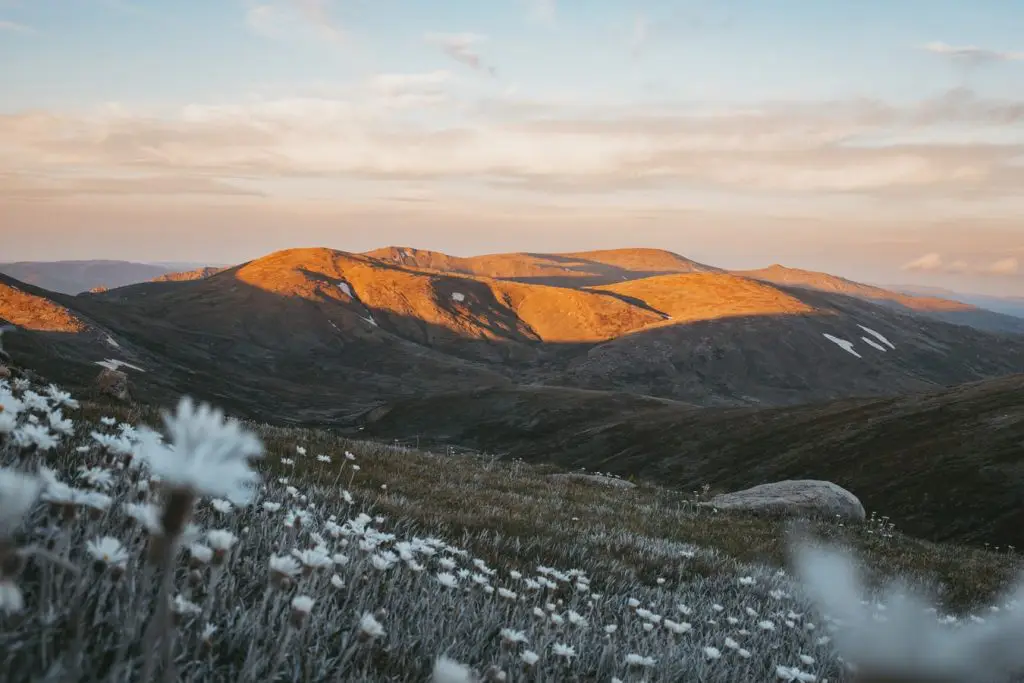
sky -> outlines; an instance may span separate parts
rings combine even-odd
[[[934,285],[990,294],[1024,295],[1024,5],[1000,0],[430,0],[0,0],[0,261],[114,258],[145,261],[240,262],[284,247],[321,246],[356,251],[397,244],[466,255],[507,251],[559,251],[640,246],[665,248],[722,267],[747,268],[783,263],[878,283]]]

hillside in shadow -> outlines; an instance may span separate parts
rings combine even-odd
[[[931,540],[981,542],[1024,547],[1024,525],[1020,524],[1024,497],[1024,374],[930,392],[882,399],[854,399],[785,408],[703,408],[623,394],[579,392],[536,386],[469,392],[397,402],[367,413],[360,422],[361,435],[379,438],[418,439],[421,444],[456,444],[516,458],[616,474],[692,491],[707,483],[716,491],[733,490],[787,478],[819,478],[833,481],[853,491],[869,510],[891,517],[901,530]]]

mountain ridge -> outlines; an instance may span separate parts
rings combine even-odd
[[[644,273],[650,251],[589,252],[573,287],[537,281],[537,257],[527,255],[528,280],[506,279],[399,264],[390,259],[323,248],[285,249],[195,280],[150,283],[75,297],[54,295],[52,300],[101,329],[103,337],[75,349],[75,335],[41,337],[38,344],[51,343],[64,364],[79,362],[79,377],[98,362],[120,359],[142,368],[168,371],[136,376],[145,389],[164,396],[186,386],[262,419],[343,423],[364,409],[412,395],[428,395],[451,390],[536,384],[595,390],[620,390],[702,405],[784,405],[854,396],[873,396],[922,391],[1024,370],[1024,338],[985,332],[934,320],[846,295],[760,281],[718,269],[691,270],[690,261],[669,252],[653,252],[659,263],[675,263],[684,271],[595,285],[587,284],[593,277],[621,277],[621,264]]]

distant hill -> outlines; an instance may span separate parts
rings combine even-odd
[[[155,264],[113,260],[82,260],[78,261],[18,262],[0,264],[0,274],[4,274],[23,282],[54,292],[66,294],[88,293],[92,290],[108,290],[151,281],[178,281],[205,277],[224,268],[189,264]]]
[[[204,279],[226,269],[226,267],[213,267],[207,266],[185,271],[180,271],[170,272],[152,279],[153,282],[178,282]]]
[[[778,284],[792,285],[821,291],[841,293],[948,322],[996,332],[1024,333],[1024,319],[1013,317],[993,306],[988,306],[980,299],[975,303],[945,297],[946,290],[922,288],[915,291],[883,288],[856,282],[829,274],[785,267],[777,264],[760,270],[736,271],[736,274]],[[1024,301],[1020,308],[1024,311]]]
[[[112,288],[150,280],[164,275],[170,271],[165,267],[141,263],[111,260],[89,260],[85,261],[19,262],[0,264],[0,272],[18,280],[50,291],[67,294],[76,294],[96,288]]]
[[[185,389],[261,419],[342,424],[365,409],[402,398],[443,392],[533,384],[637,393],[703,405],[786,405],[856,396],[878,396],[924,391],[1024,370],[1024,338],[953,325],[847,294],[772,283],[697,264],[671,252],[628,250],[567,255],[510,255],[487,257],[489,266],[451,259],[458,272],[440,270],[444,255],[417,256],[415,264],[398,264],[389,249],[375,256],[324,249],[284,250],[195,280],[143,283],[83,297],[49,296],[102,334],[76,350],[76,335],[38,335],[37,346],[55,345],[61,358],[94,372],[96,362],[118,358],[149,370],[136,379],[155,394]],[[546,269],[567,259],[582,269],[556,277]],[[30,352],[27,333],[12,335],[11,349]],[[486,270],[487,275],[464,273],[466,269]]]
[[[1024,318],[1024,297],[1006,296],[996,296],[971,293],[958,292],[944,288],[915,285],[891,285],[891,289],[912,294],[931,294],[961,301],[1007,315]]]

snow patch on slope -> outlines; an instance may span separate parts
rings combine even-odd
[[[103,361],[96,361],[96,364],[100,366],[117,372],[122,367],[126,367],[141,372],[146,372],[142,368],[127,362],[114,359],[107,359]]]
[[[373,319],[372,315],[371,315],[366,318],[362,318],[362,319],[370,324],[375,327],[379,326],[377,322]]]
[[[874,340],[867,337],[861,337],[862,340],[870,346],[881,352],[886,352],[887,350],[886,348]]]
[[[861,359],[862,357],[853,347],[853,343],[843,339],[834,336],[827,333],[823,333],[824,337],[838,346],[847,352]]]
[[[450,295],[452,299],[457,302],[461,302],[465,301],[465,295],[460,292],[454,292]]]
[[[115,348],[120,348],[120,344],[111,336],[107,335],[105,340],[107,344]]]
[[[345,294],[351,298],[354,298],[354,296],[351,288],[348,283],[343,282],[339,282],[338,286]]]
[[[862,329],[890,348],[894,350],[896,347],[884,336],[880,333],[872,329],[862,325],[857,325]]]

